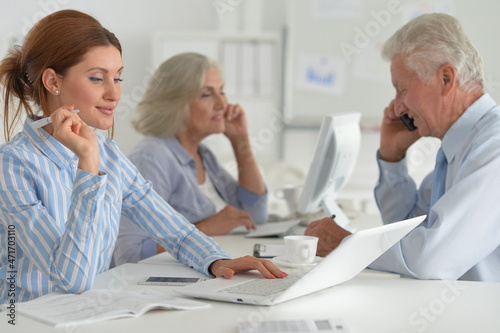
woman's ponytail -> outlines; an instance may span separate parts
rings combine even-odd
[[[3,89],[2,94],[4,105],[3,119],[4,127],[4,136],[6,141],[10,140],[13,129],[24,113],[28,114],[32,114],[32,110],[30,105],[32,88],[30,79],[26,69],[24,69],[22,51],[20,46],[15,46],[8,51],[6,56],[0,63],[0,83]],[[16,109],[11,115],[10,109]]]

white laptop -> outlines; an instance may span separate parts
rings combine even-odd
[[[259,305],[272,305],[312,293],[339,284],[352,278],[358,274],[377,258],[422,222],[426,215],[356,232],[348,237],[333,251],[309,271],[297,270],[284,279],[267,279],[255,272],[235,275],[231,279],[221,278],[216,278],[174,289],[178,293],[191,297],[238,303],[243,303]]]

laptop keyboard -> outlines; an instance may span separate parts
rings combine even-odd
[[[252,280],[236,285],[225,288],[218,290],[222,292],[240,294],[256,295],[263,296],[267,296],[284,291],[302,277],[301,273],[294,275],[290,275],[284,278],[280,279],[258,279]]]

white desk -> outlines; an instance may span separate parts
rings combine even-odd
[[[17,314],[16,327],[8,325],[3,313],[0,313],[0,332],[82,332],[180,332],[235,333],[238,321],[255,320],[286,320],[304,318],[318,319],[331,317],[343,319],[352,333],[379,332],[387,333],[420,332],[468,332],[500,332],[500,321],[497,316],[500,306],[500,283],[459,282],[414,280],[387,275],[379,275],[368,272],[362,272],[353,279],[340,285],[271,307],[245,305],[202,300],[213,305],[208,309],[181,311],[153,311],[134,319],[121,319],[79,326],[70,330],[53,328]],[[132,290],[147,287],[137,285],[136,281],[147,275],[169,275],[202,276],[186,266],[169,260],[168,255],[162,254],[138,264],[126,264],[103,273],[97,277],[94,288],[104,288],[117,290]],[[279,239],[246,239],[242,236],[231,235],[214,237],[218,241],[234,256],[251,254],[254,242],[279,242]],[[180,296],[173,291],[173,287],[162,287],[146,286],[169,295]]]
[[[121,319],[85,325],[69,330],[52,328],[17,314],[17,327],[7,326],[5,318],[0,321],[0,332],[76,332],[80,333],[91,332],[183,332],[211,332],[215,333],[236,332],[236,326],[239,321],[250,320],[270,320],[306,318],[318,319],[330,317],[343,318],[352,333],[371,332],[409,332],[468,332],[500,332],[498,310],[500,306],[500,284],[468,282],[425,281],[373,275],[362,273],[352,280],[326,290],[271,307],[257,306],[208,301],[213,306],[207,309],[184,311],[154,311],[134,319]],[[143,275],[165,275],[176,274],[198,276],[199,274],[184,266],[176,265],[141,264],[126,264],[101,274],[93,287],[120,290],[129,290],[143,288],[135,283]],[[173,287],[147,287],[164,292],[168,295],[177,295],[172,291]]]

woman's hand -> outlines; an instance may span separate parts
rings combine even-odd
[[[69,106],[61,107],[51,114],[53,132],[52,133],[53,137],[77,155],[79,159],[79,168],[86,171],[96,174],[98,175],[100,159],[98,141],[94,132],[86,123],[82,121],[78,115],[71,112],[74,108],[73,104]]]
[[[225,118],[225,130],[224,134],[231,140],[234,140],[240,138],[244,138],[244,139],[248,137],[248,129],[246,117],[245,113],[242,107],[238,104],[228,104],[226,108],[224,116]]]
[[[195,225],[198,229],[207,235],[224,235],[228,233],[238,226],[243,225],[249,230],[257,228],[249,213],[229,205],[228,205],[218,213],[211,217]]]
[[[230,260],[218,260],[212,263],[210,267],[211,273],[217,277],[231,278],[235,274],[242,272],[245,272],[253,270],[257,270],[265,277],[269,279],[283,278],[289,275],[282,271],[269,260],[257,258],[252,256],[246,256]]]

